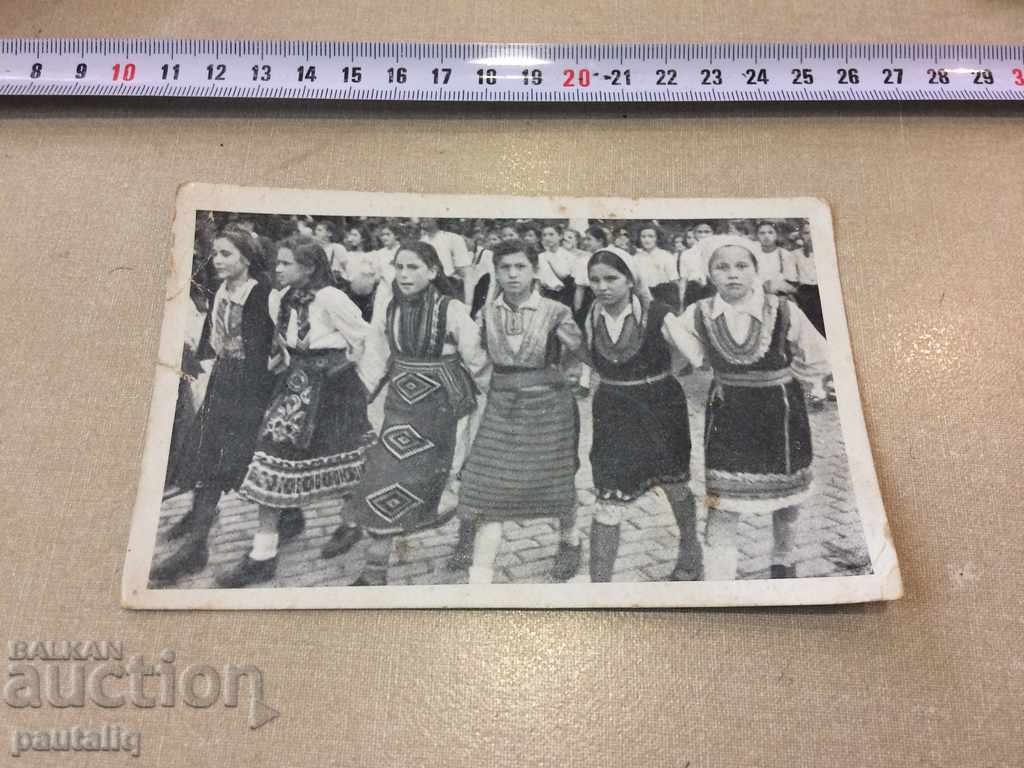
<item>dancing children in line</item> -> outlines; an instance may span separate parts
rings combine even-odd
[[[275,330],[267,310],[271,287],[253,277],[266,271],[259,243],[245,230],[229,230],[220,232],[213,242],[213,267],[222,282],[215,295],[203,329],[197,355],[199,359],[215,358],[205,396],[194,423],[187,463],[182,472],[182,487],[193,487],[192,509],[168,531],[168,539],[184,539],[178,549],[151,569],[150,582],[154,587],[174,584],[180,577],[201,571],[208,562],[208,536],[216,518],[218,502],[225,491],[239,488],[253,455],[257,432],[274,386],[274,376],[266,369]]]
[[[809,422],[799,377],[818,382],[828,370],[826,343],[802,311],[788,299],[764,292],[758,270],[757,246],[746,237],[720,236],[703,241],[709,269],[709,280],[717,294],[688,307],[682,316],[669,319],[668,328],[675,343],[695,368],[709,366],[715,374],[707,399],[705,428],[706,504],[708,508],[706,577],[710,580],[735,580],[737,568],[736,532],[740,515],[772,511],[774,543],[771,564],[771,578],[795,577],[794,548],[799,505],[810,496],[813,457]]]
[[[478,521],[469,578],[469,583],[491,583],[501,542],[503,522],[556,516],[560,525],[560,540],[551,577],[556,581],[568,581],[579,569],[581,547],[576,522],[576,492],[574,479],[579,463],[579,416],[572,390],[578,378],[579,364],[568,358],[582,346],[582,336],[568,305],[542,296],[537,284],[539,254],[520,241],[506,241],[496,247],[493,256],[499,292],[481,313],[482,340],[494,368],[481,424],[464,467],[460,501],[460,518]]]
[[[388,389],[379,441],[368,450],[364,479],[353,495],[353,505],[347,516],[371,535],[363,571],[353,586],[386,585],[394,537],[445,524],[455,512],[455,504],[441,504],[450,475],[458,472],[464,460],[465,443],[456,438],[477,405],[476,391],[486,391],[491,369],[487,355],[481,347],[479,331],[464,304],[453,299],[444,268],[433,246],[425,242],[404,243],[396,256],[395,292],[383,312],[375,312],[374,327],[359,371],[369,391],[374,392],[386,377]]]
[[[370,329],[353,302],[340,290],[332,286],[330,268],[325,251],[317,241],[297,235],[279,244],[276,273],[283,290],[272,292],[269,299],[270,316],[276,319],[276,341],[269,367],[277,374],[277,385],[258,432],[257,447],[238,494],[259,505],[259,529],[254,535],[252,549],[233,569],[216,577],[218,586],[232,588],[267,582],[275,575],[279,542],[278,519],[282,508],[301,507],[326,499],[342,500],[347,491],[356,485],[362,476],[365,448],[372,436],[364,388],[355,367]]]
[[[678,559],[669,580],[701,580],[703,573],[702,551],[697,539],[695,501],[688,486],[691,445],[687,404],[684,390],[672,374],[672,360],[668,337],[668,319],[673,316],[669,307],[658,301],[650,301],[629,255],[599,249],[589,261],[589,281],[596,297],[585,327],[590,363],[601,379],[593,401],[593,441],[590,456],[597,499],[590,537],[590,577],[593,582],[611,581],[618,552],[622,514],[652,487],[659,486],[668,499],[679,528]]]

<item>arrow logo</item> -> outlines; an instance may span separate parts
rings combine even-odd
[[[275,709],[258,700],[253,700],[250,708],[249,725],[250,729],[257,729],[279,717],[281,713]]]

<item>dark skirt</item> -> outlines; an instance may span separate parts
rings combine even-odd
[[[259,429],[267,402],[266,391],[255,387],[247,374],[245,360],[218,357],[213,366],[204,399],[189,431],[189,445],[176,476],[180,487],[190,488],[200,484],[220,487],[225,490],[238,488],[242,482],[253,455]]]
[[[474,290],[471,309],[471,317],[475,318],[484,305],[488,294],[491,281],[491,275],[486,273],[479,278],[474,287]]]
[[[353,364],[344,361],[344,353],[337,350],[293,352],[290,369],[280,376],[260,428],[255,453],[238,494],[254,502],[276,508],[301,507],[323,499],[340,499],[362,479],[365,448],[372,439],[372,430],[367,415],[366,392]]]
[[[451,470],[459,418],[467,414],[467,400],[456,402],[455,390],[472,392],[473,385],[456,355],[442,359],[415,361],[394,358],[384,408],[384,417],[379,440],[367,450],[365,476],[353,495],[356,502],[346,512],[350,520],[373,534],[384,535],[407,533],[444,524],[453,516],[455,509],[439,512],[438,507]]]
[[[542,287],[540,291],[542,296],[559,302],[572,309],[574,303],[575,293],[575,283],[573,277],[567,277],[563,279],[563,287],[559,289],[553,289]]]
[[[688,481],[691,447],[687,402],[683,389],[677,380],[670,376],[653,382],[627,386],[615,385],[603,379],[594,397],[593,410],[593,443],[590,455],[596,492],[600,500],[631,501],[655,485]]]
[[[732,386],[715,381],[710,390],[706,412],[705,435],[706,488],[709,507],[741,512],[770,511],[801,503],[809,494],[812,477],[811,464],[813,460],[810,427],[802,389],[798,380],[789,376],[788,381],[770,386]]]
[[[650,288],[653,299],[660,301],[670,307],[674,314],[678,314],[681,309],[680,293],[678,284],[673,282],[667,282],[656,285]]]
[[[702,299],[715,295],[716,290],[710,282],[706,283],[702,283],[695,281],[687,281],[685,287],[682,305],[683,311],[692,304]]]
[[[819,291],[817,285],[799,284],[796,296],[796,301],[798,306],[822,336],[826,336]]]
[[[575,475],[578,468],[579,416],[575,400],[558,370],[533,370],[520,373],[495,373],[480,426],[462,474],[460,501],[461,515],[497,520],[505,520],[564,515],[576,506]]]
[[[582,302],[579,310],[575,310],[573,314],[574,319],[581,330],[585,330],[586,326],[586,321],[591,307],[594,301],[594,295],[592,290],[588,285],[583,285],[584,290]]]

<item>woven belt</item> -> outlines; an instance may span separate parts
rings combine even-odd
[[[600,385],[623,386],[639,386],[651,384],[671,377],[671,372],[667,371],[655,375],[636,380],[613,380],[601,378]]]
[[[716,372],[714,376],[716,383],[725,386],[757,388],[783,385],[793,380],[794,376],[790,369],[766,371],[753,371],[737,373]]]

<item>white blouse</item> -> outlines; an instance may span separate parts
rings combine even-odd
[[[829,356],[827,343],[797,306],[791,302],[789,308],[790,323],[786,337],[793,357],[791,368],[797,376],[815,383],[830,372]],[[763,317],[765,297],[762,288],[756,287],[742,301],[730,304],[717,295],[713,298],[711,314],[714,319],[724,314],[729,335],[740,345],[747,339],[752,317],[759,320]],[[695,328],[695,313],[700,310],[700,302],[689,306],[681,316],[666,316],[666,329],[670,342],[686,357],[694,368],[704,367],[706,360],[706,348]]]
[[[318,289],[315,297],[309,306],[309,330],[304,341],[304,346],[309,349],[348,349],[352,358],[357,359],[362,355],[367,337],[370,332],[370,325],[364,321],[358,307],[340,290],[331,286]],[[284,338],[288,346],[294,348],[299,344],[297,311],[292,308]],[[272,319],[276,321],[281,302],[289,288],[272,291],[269,298],[269,310]]]

